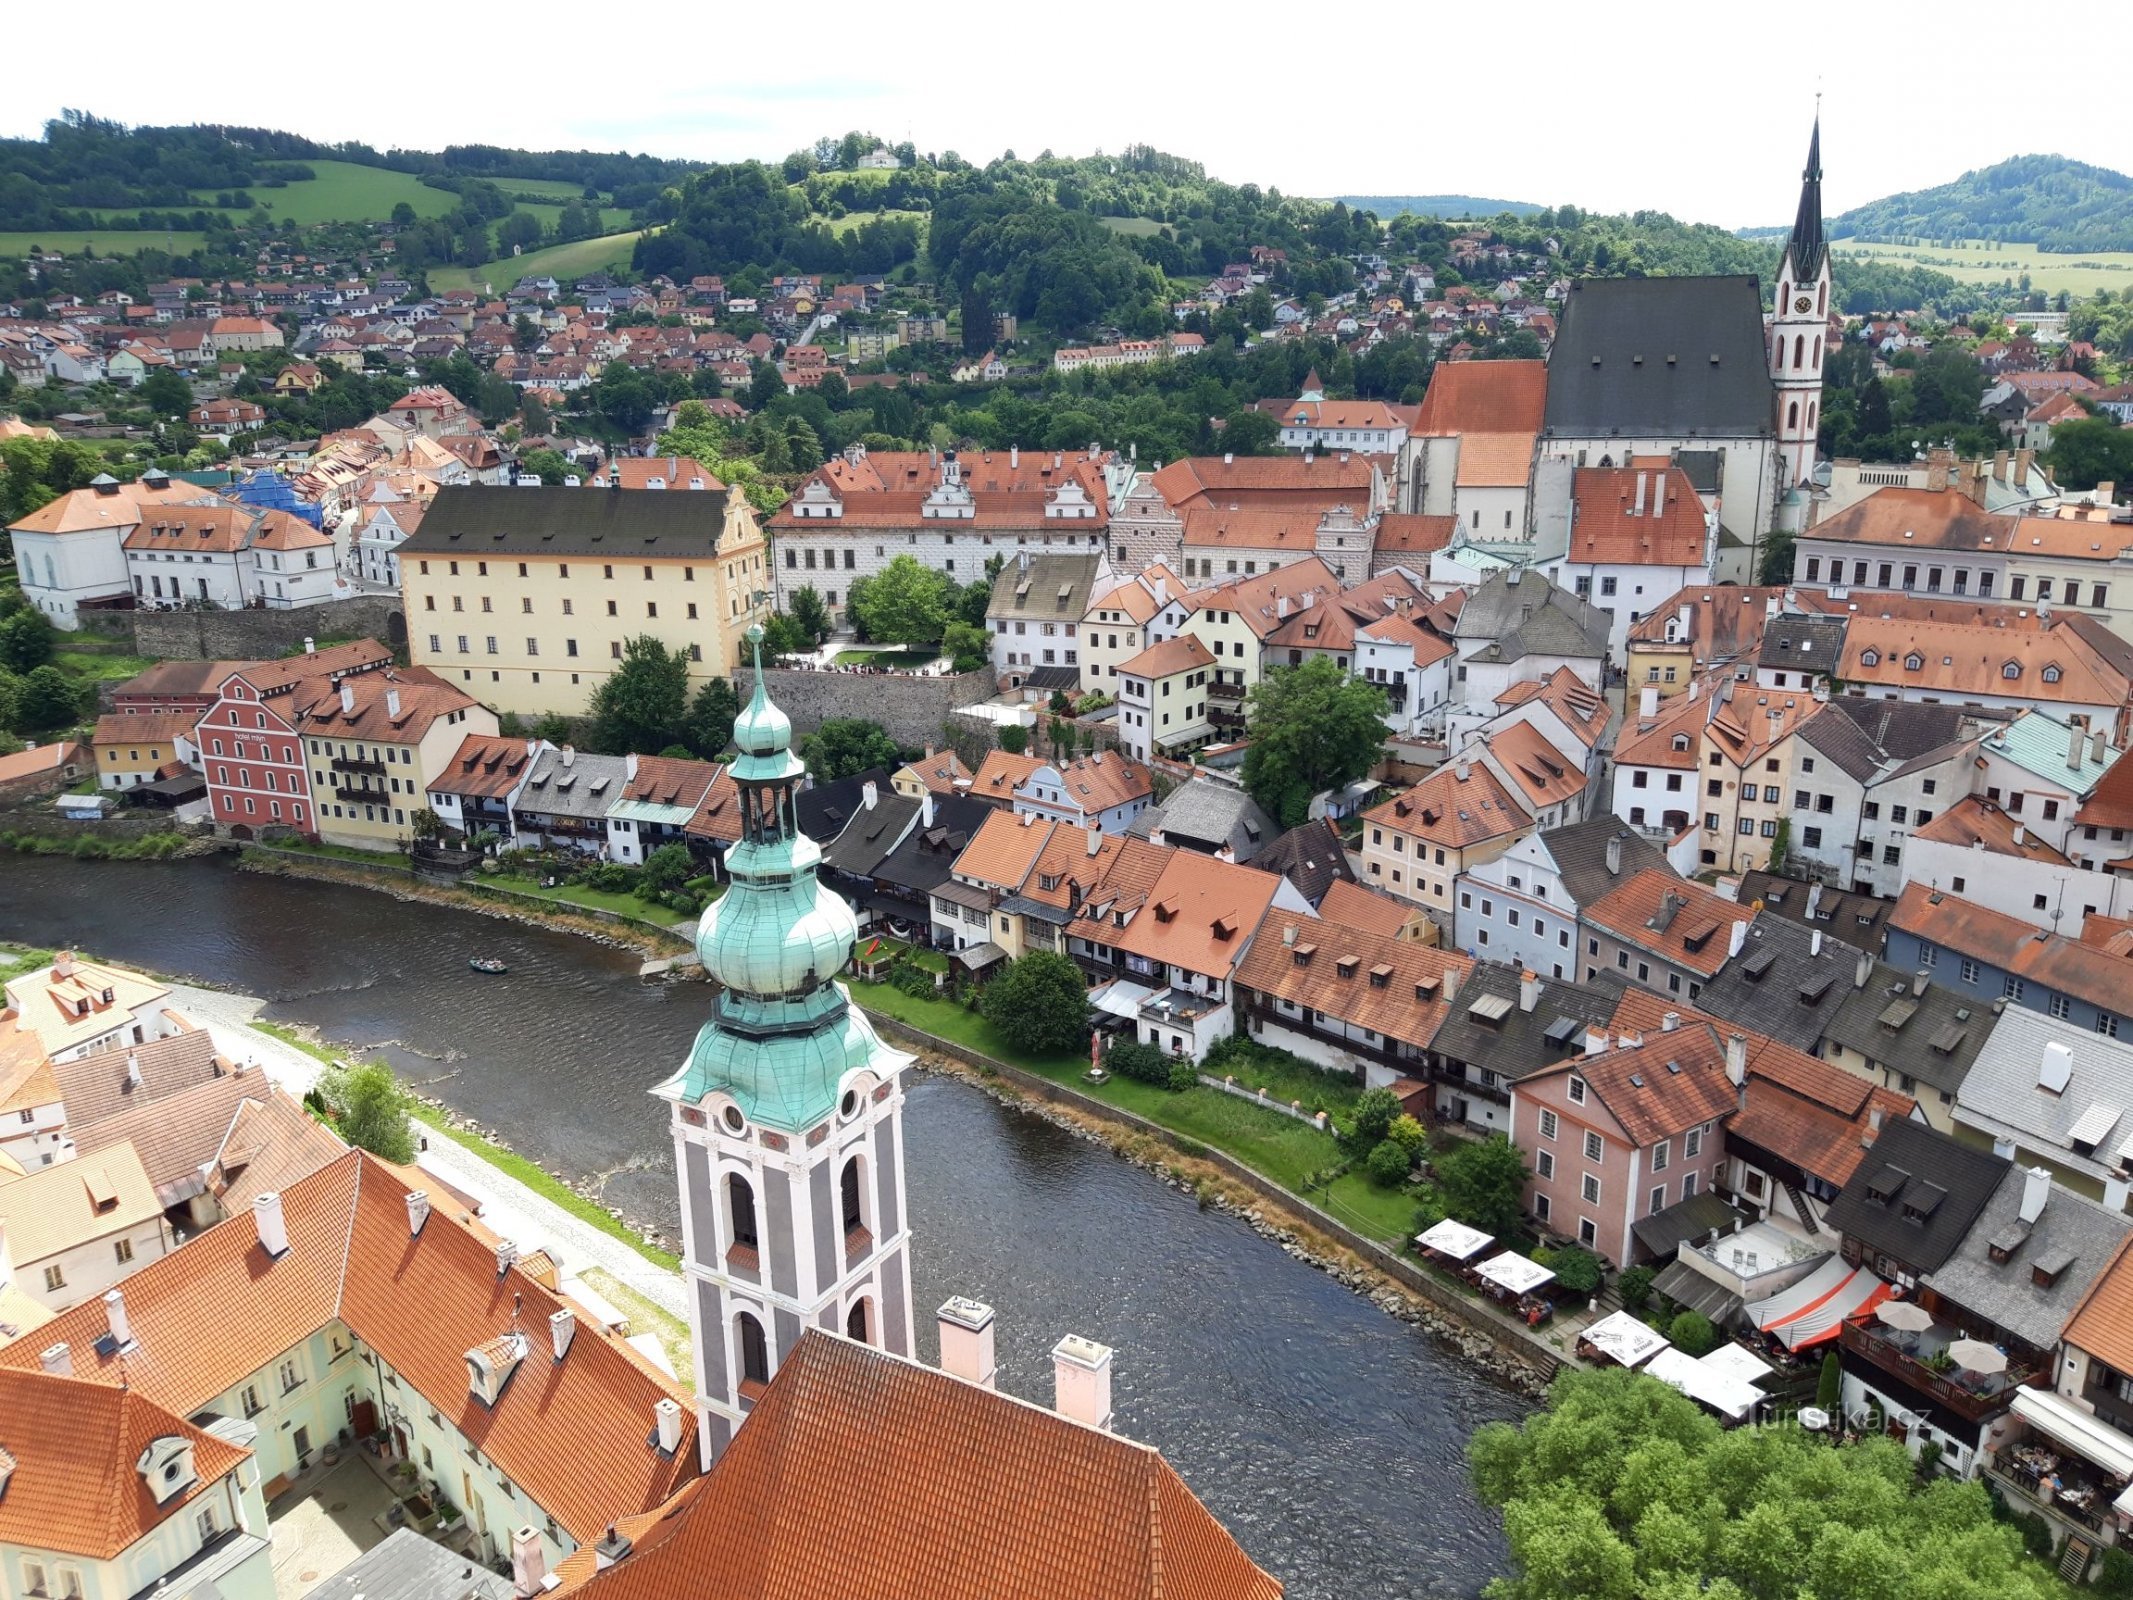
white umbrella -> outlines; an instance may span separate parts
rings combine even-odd
[[[1903,1331],[1920,1332],[1933,1326],[1933,1319],[1929,1313],[1914,1302],[1895,1300],[1883,1301],[1876,1311],[1877,1320],[1883,1324]]]
[[[2007,1357],[1994,1346],[1972,1339],[1958,1339],[1948,1346],[1949,1357],[1966,1370],[1983,1375],[2004,1374],[2008,1365]]]

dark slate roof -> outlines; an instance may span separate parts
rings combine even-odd
[[[1819,118],[1817,114],[1811,139],[1795,221],[1787,242],[1786,257],[1796,280],[1813,280],[1819,273],[1828,248],[1824,231],[1821,198],[1822,166],[1819,151]]]
[[[1701,495],[1718,495],[1722,488],[1725,453],[1720,450],[1703,450],[1681,449],[1674,452],[1674,463],[1688,478],[1692,487]]]
[[[1157,828],[1163,831],[1165,842],[1211,854],[1226,842],[1240,863],[1254,861],[1260,851],[1277,837],[1279,829],[1243,790],[1214,780],[1195,778],[1179,786],[1158,806],[1142,812],[1128,828],[1132,836],[1149,839]]]
[[[1335,881],[1357,882],[1346,851],[1333,825],[1323,818],[1306,823],[1281,835],[1254,856],[1249,864],[1256,869],[1281,875],[1312,905],[1316,907]]]
[[[513,1600],[513,1580],[444,1547],[411,1528],[403,1527],[309,1592],[319,1600]]]
[[[864,807],[864,785],[870,781],[876,784],[880,797],[894,793],[888,772],[878,767],[850,777],[816,785],[799,793],[794,800],[795,819],[800,832],[823,846],[838,838],[852,819]]]
[[[1837,695],[1801,728],[1800,736],[1863,784],[1891,762],[1899,766],[1940,752],[1968,735],[1971,722],[1993,715],[1970,708],[1938,704],[1915,704],[1850,695]]]
[[[1861,952],[1854,947],[1764,910],[1751,920],[1741,950],[1705,985],[1696,1005],[1710,1014],[1742,1024],[1804,1052],[1813,1053],[1828,1022],[1851,994]]]
[[[874,868],[894,850],[915,823],[921,811],[921,801],[881,789],[873,809],[862,807],[842,832],[823,851],[823,865],[854,877],[872,877]]]
[[[1848,622],[1843,618],[1781,616],[1766,623],[1758,663],[1760,667],[1833,675],[1841,658]]]
[[[623,490],[557,487],[466,487],[447,487],[437,492],[419,529],[399,547],[406,557],[581,557],[620,563],[652,557],[714,557],[724,528],[728,490]]]
[[[1685,1309],[1699,1312],[1716,1326],[1726,1326],[1742,1307],[1742,1300],[1713,1279],[1677,1259],[1655,1276],[1652,1287],[1662,1296]]]
[[[1604,614],[1569,591],[1555,586],[1538,571],[1512,570],[1489,577],[1467,598],[1455,626],[1455,639],[1485,639],[1494,641],[1471,659],[1514,661],[1531,654],[1577,657],[1606,657],[1610,627]]]
[[[1058,666],[1039,666],[1030,670],[1022,679],[1025,687],[1036,690],[1072,690],[1078,686],[1080,675],[1077,668]]]
[[[1937,1271],[1952,1257],[2013,1164],[1987,1150],[1965,1145],[1917,1120],[1888,1121],[1854,1176],[1827,1209],[1826,1220],[1832,1228],[1875,1252],[1884,1253],[1922,1274]]]
[[[872,874],[877,883],[926,894],[951,878],[954,863],[995,808],[965,796],[935,797],[933,822],[929,827],[922,819]]]
[[[627,766],[625,757],[577,751],[558,749],[548,749],[541,753],[513,807],[517,815],[566,817],[584,820],[602,818],[627,789]]]
[[[1678,877],[1660,849],[1609,815],[1544,831],[1540,839],[1554,862],[1575,907],[1592,904],[1640,872],[1654,869]],[[1606,863],[1607,842],[1617,837],[1621,842],[1619,871],[1610,875]]]
[[[1923,1280],[1959,1306],[1991,1321],[2039,1350],[2051,1350],[2093,1281],[2111,1263],[2133,1226],[2133,1219],[2055,1186],[2035,1224],[2023,1225],[2019,1212],[2028,1177],[2023,1167],[2007,1170],[1993,1195],[1949,1259]],[[2035,1282],[2037,1268],[2058,1268],[2048,1286]],[[2010,1249],[2006,1260],[1996,1263],[1990,1258],[1995,1241]]]
[[[988,617],[1054,618],[1077,623],[1087,608],[1087,600],[1103,558],[1096,554],[1030,553],[1024,550],[1006,562],[993,581],[988,607]]]
[[[1774,431],[1774,394],[1764,342],[1764,296],[1753,275],[1734,276],[1579,279],[1569,286],[1549,362],[1544,434],[1557,437],[1766,436]]]
[[[1678,1245],[1684,1241],[1702,1239],[1713,1231],[1732,1232],[1737,1225],[1755,1220],[1754,1216],[1733,1206],[1714,1192],[1704,1191],[1632,1223],[1632,1231],[1639,1243],[1653,1256],[1672,1260],[1676,1255]]]
[[[1865,1057],[1869,1062],[1905,1076],[1940,1093],[1945,1101],[1955,1096],[1999,1018],[1993,1005],[1945,985],[1929,983],[1924,995],[1917,994],[1915,977],[1877,960],[1864,987],[1855,986],[1825,1028],[1825,1038]]]
[[[1741,875],[1738,900],[1745,905],[1761,901],[1767,911],[1806,927],[1820,927],[1827,934],[1859,950],[1877,954],[1883,949],[1885,924],[1894,902],[1754,870]]]
[[[1587,1027],[1606,1028],[1620,1001],[1620,988],[1542,979],[1539,1000],[1531,1013],[1518,1010],[1521,969],[1505,963],[1483,962],[1461,983],[1431,1047],[1451,1060],[1492,1071],[1504,1079],[1516,1080],[1582,1052]],[[1472,1005],[1486,996],[1508,999],[1513,1008],[1492,1026],[1473,1015]]]

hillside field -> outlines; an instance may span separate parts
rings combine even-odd
[[[318,176],[279,188],[256,186],[247,191],[255,201],[267,206],[273,215],[306,226],[329,222],[388,221],[395,205],[405,200],[419,217],[439,217],[459,203],[455,194],[426,186],[411,174],[340,161],[319,160],[305,162]],[[214,191],[194,191],[195,200],[211,206]]]
[[[167,249],[175,253],[186,253],[200,246],[204,236],[196,231],[47,230],[0,233],[0,257],[23,257],[35,245],[74,256],[89,248],[104,256],[132,254],[147,248]]]
[[[1839,238],[1831,246],[1839,255],[1876,258],[1939,271],[1965,282],[1994,284],[2029,274],[2032,287],[2052,295],[2064,290],[2078,299],[2091,296],[2101,287],[2119,295],[2133,286],[2133,252],[2046,253],[2027,243],[1986,244],[1975,240],[1958,245],[1886,245]]]
[[[501,293],[523,276],[551,275],[567,283],[576,276],[629,265],[638,232],[623,232],[528,252],[515,258],[504,258],[473,269],[455,266],[431,268],[426,276],[433,291],[463,288],[479,289],[486,282],[495,293]]]
[[[1147,237],[1157,235],[1165,225],[1161,222],[1151,218],[1106,216],[1098,219],[1106,228],[1124,236]]]

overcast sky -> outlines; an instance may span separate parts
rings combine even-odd
[[[2117,38],[2125,17],[2113,0],[2069,0],[2051,8],[2048,36],[2020,14],[1963,4],[1744,6],[1662,0],[1612,12],[1592,5],[1170,8],[1097,0],[1066,6],[952,3],[693,6],[657,12],[530,0],[480,14],[286,12],[269,25],[240,10],[210,29],[173,26],[167,5],[106,0],[102,36],[138,40],[122,65],[98,65],[94,52],[13,74],[0,128],[29,135],[67,104],[136,124],[220,120],[427,150],[459,142],[640,151],[703,160],[775,159],[818,136],[855,128],[982,162],[1002,152],[1080,154],[1142,142],[1202,161],[1215,177],[1312,195],[1458,193],[1616,211],[1655,208],[1732,227],[1790,222],[1817,88],[1824,92],[1826,199],[1829,213],[2021,153],[2046,151],[2133,171],[2133,131],[2120,98],[2049,60],[2056,42]],[[2027,112],[2001,115],[2011,92]]]

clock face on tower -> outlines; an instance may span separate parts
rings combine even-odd
[[[1812,307],[1812,301],[1810,297],[1800,295],[1794,303],[1796,313],[1808,313]]]

